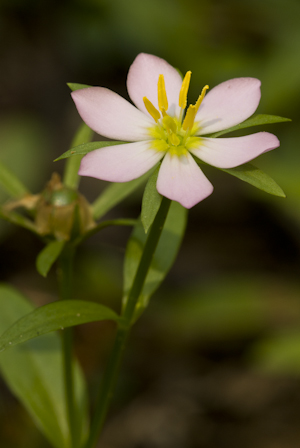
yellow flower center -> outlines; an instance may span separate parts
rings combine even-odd
[[[209,86],[207,84],[203,89],[197,101],[194,105],[190,105],[185,112],[187,104],[187,97],[191,76],[191,71],[188,71],[183,80],[179,95],[178,103],[180,108],[180,113],[179,118],[173,117],[167,114],[168,108],[168,101],[165,86],[164,76],[161,73],[158,80],[158,106],[159,110],[144,96],[143,101],[148,112],[152,117],[156,124],[148,130],[154,139],[152,143],[153,148],[159,151],[170,151],[170,154],[179,156],[187,154],[187,150],[193,146],[197,142],[201,139],[194,136],[199,127],[195,123],[195,118],[202,101]]]

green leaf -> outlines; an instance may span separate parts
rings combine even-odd
[[[278,116],[268,115],[262,114],[258,114],[233,127],[220,131],[210,135],[210,137],[214,138],[234,131],[251,127],[261,125],[272,124],[282,122],[287,122],[292,120],[290,119]]]
[[[0,370],[7,384],[16,397],[21,401],[40,429],[52,445],[57,448],[71,448],[70,435],[68,425],[68,418],[65,403],[65,395],[63,381],[63,368],[61,350],[61,342],[59,336],[53,333],[25,343],[0,354]],[[17,320],[30,312],[35,308],[18,291],[8,286],[1,285],[0,290],[0,331],[3,332]],[[84,443],[87,421],[87,394],[83,376],[78,364],[75,364],[75,386],[76,408],[78,413],[79,431],[81,443]]]
[[[29,190],[28,190],[16,176],[16,175],[11,172],[5,165],[0,162],[0,184],[3,189],[12,197],[17,198],[19,198],[28,194],[30,194]]]
[[[148,304],[149,300],[151,296],[159,286],[165,277],[174,262],[181,244],[182,239],[185,231],[187,218],[187,210],[176,202],[172,202],[159,242],[153,257],[149,271],[144,284],[142,292],[137,305],[136,316],[141,314]],[[124,268],[124,286],[123,307],[126,303],[128,294],[130,290],[140,261],[147,236],[144,231],[143,225],[140,221],[135,228],[129,240],[126,250]]]
[[[162,200],[162,196],[158,192],[156,188],[157,179],[160,167],[159,165],[149,179],[146,186],[144,193],[142,202],[141,221],[144,227],[145,233],[147,233],[154,220],[156,215],[158,211]]]
[[[36,266],[37,270],[42,276],[46,277],[50,269],[53,264],[57,259],[62,251],[66,242],[64,241],[52,241],[46,246],[45,247],[39,254],[36,261]]]
[[[281,197],[286,197],[284,192],[272,178],[251,164],[247,163],[242,165],[235,168],[227,169],[220,169],[220,170],[232,175],[254,186],[259,189],[264,191],[270,194]]]
[[[78,173],[82,156],[81,154],[76,155],[78,156],[71,157],[67,160],[64,172],[63,182],[65,186],[75,189],[77,189],[79,184],[80,177]],[[76,147],[88,142],[92,139],[93,135],[93,131],[84,123],[82,123],[75,135],[70,148]]]
[[[82,89],[91,87],[90,85],[75,83],[67,83],[68,87],[73,91],[74,91]]]
[[[58,161],[66,158],[78,155],[85,155],[90,152],[95,150],[98,149],[109,146],[114,146],[128,143],[129,142],[111,141],[101,141],[99,142],[89,142],[70,149],[61,155],[61,156],[54,160],[54,161]]]
[[[20,343],[47,333],[68,327],[96,321],[107,320],[111,320],[118,321],[120,318],[113,310],[98,303],[78,300],[66,300],[51,303],[38,308],[21,318],[0,336],[0,352],[8,348]]]
[[[115,206],[128,196],[145,182],[154,170],[152,169],[140,177],[131,181],[123,183],[113,183],[109,185],[95,201],[92,206],[93,210],[93,215],[96,220],[104,215]]]

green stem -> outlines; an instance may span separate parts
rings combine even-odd
[[[76,448],[78,445],[76,411],[74,395],[74,384],[73,361],[73,339],[72,328],[66,328],[62,333],[63,362],[65,391],[71,441],[71,447]],[[67,300],[71,299],[72,278],[73,270],[74,249],[67,244],[59,258],[59,267],[58,274],[60,290],[60,298],[63,300]]]
[[[23,216],[15,212],[11,211],[7,211],[2,208],[4,207],[0,207],[0,217],[5,220],[11,223],[22,227],[38,235],[38,232],[36,227],[33,222],[29,220]]]
[[[104,374],[92,424],[90,434],[85,448],[93,448],[95,445],[101,432],[114,391],[124,351],[131,327],[136,306],[146,278],[154,253],[156,248],[167,216],[171,201],[164,197],[162,200],[160,208],[151,227],[133,283],[129,293],[126,306],[123,315],[122,322],[119,324],[113,348],[106,368]]]
[[[78,174],[78,172],[83,155],[75,155],[68,158],[66,162],[64,171],[63,180],[64,185],[73,189],[77,189],[80,181],[80,177]],[[70,147],[71,148],[78,146],[91,140],[93,135],[93,131],[84,123],[82,123],[76,133]]]

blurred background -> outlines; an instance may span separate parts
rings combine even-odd
[[[215,187],[214,194],[190,211],[187,232],[176,263],[160,290],[153,296],[149,308],[134,329],[125,360],[118,391],[102,440],[102,448],[298,448],[300,437],[299,417],[300,403],[300,178],[299,125],[300,105],[300,2],[296,0],[102,0],[0,0],[0,160],[12,169],[35,194],[42,189],[54,170],[62,174],[63,162],[52,163],[54,159],[67,150],[80,121],[66,83],[71,82],[105,86],[128,98],[125,85],[128,68],[138,53],[145,52],[160,56],[183,72],[193,71],[188,102],[194,102],[205,84],[212,87],[227,79],[244,76],[256,77],[262,80],[262,99],[257,112],[290,117],[293,122],[263,127],[279,136],[281,147],[261,157],[254,163],[276,180],[286,193],[287,199],[272,197],[224,173],[208,168],[205,172]],[[76,264],[75,297],[98,301],[119,310],[122,287],[122,265],[126,244],[130,230],[106,231],[88,241],[81,250]],[[38,306],[56,299],[57,289],[54,271],[44,280],[34,269],[35,258],[43,245],[27,232],[0,222],[1,263],[0,280],[16,286]],[[35,428],[30,418],[2,383],[0,387],[0,445],[5,448],[48,447],[47,443]],[[99,372],[105,361],[114,333],[114,327],[108,323],[86,325],[76,328],[76,350],[94,397]],[[137,217],[140,209],[142,189],[111,212],[110,217]],[[106,187],[104,182],[83,178],[80,188],[91,202]],[[6,200],[5,194],[0,192],[1,202]]]

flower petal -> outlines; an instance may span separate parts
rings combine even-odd
[[[164,158],[160,168],[157,183],[157,188],[158,192],[169,199],[177,201],[186,208],[190,208],[211,194],[213,190],[213,186],[205,176],[192,157],[188,152],[187,156],[171,156],[169,151]]]
[[[163,156],[163,152],[152,149],[149,142],[135,142],[121,145],[105,147],[91,152],[83,157],[79,171],[80,176],[88,176],[112,182],[126,182],[138,178],[154,166]]]
[[[129,70],[127,80],[127,89],[130,97],[134,104],[142,111],[147,113],[143,100],[145,96],[151,101],[154,106],[158,109],[158,79],[160,74],[164,75],[166,91],[169,105],[168,114],[172,116],[179,116],[180,109],[178,105],[179,99],[179,93],[181,88],[182,80],[177,70],[164,60],[153,55],[142,53],[136,57]]]
[[[200,159],[213,166],[220,168],[232,168],[238,166],[251,160],[263,153],[278,147],[281,144],[276,136],[267,132],[261,132],[241,137],[227,138],[200,138],[199,148],[190,148],[189,150]]]
[[[257,108],[261,96],[260,87],[261,83],[258,79],[252,78],[237,78],[226,81],[220,84],[207,93],[200,107],[194,122],[199,122],[200,130],[196,133],[199,135],[207,134],[223,130],[240,123],[245,120],[253,114]]]
[[[149,117],[142,113],[122,97],[106,88],[98,87],[90,87],[72,92],[72,97],[79,113],[84,122],[92,129],[101,135],[112,139],[129,141],[144,140],[149,140],[149,135],[148,128],[153,126],[153,120]]]

